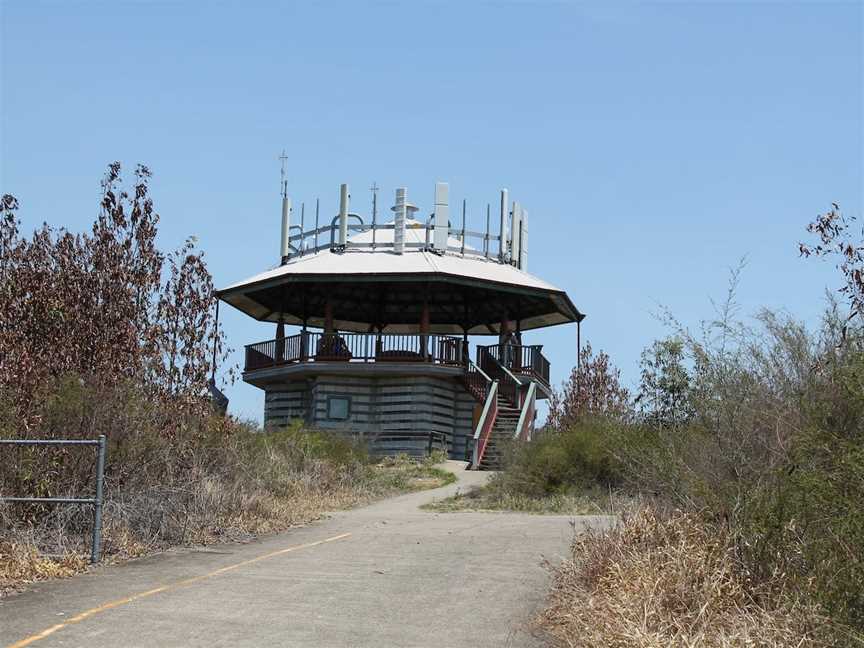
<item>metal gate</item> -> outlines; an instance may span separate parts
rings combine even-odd
[[[0,445],[25,446],[97,446],[97,453],[95,481],[95,497],[61,497],[51,498],[0,496],[0,502],[39,502],[57,504],[85,505],[94,507],[91,548],[91,563],[96,563],[100,560],[102,517],[104,469],[106,450],[106,435],[101,435],[95,440],[20,440],[0,439]]]

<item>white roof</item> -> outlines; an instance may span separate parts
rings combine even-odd
[[[562,290],[491,255],[489,260],[469,246],[464,247],[475,254],[463,254],[451,251],[441,254],[426,249],[426,228],[418,221],[406,218],[405,247],[403,254],[396,254],[392,248],[394,229],[375,229],[375,241],[386,246],[373,250],[369,247],[351,247],[350,243],[372,244],[372,230],[357,233],[349,238],[349,244],[344,251],[334,253],[328,248],[302,255],[295,253],[286,263],[219,290],[219,298],[258,320],[281,321],[290,324],[299,324],[305,321],[312,327],[323,326],[323,315],[319,313],[306,313],[304,321],[298,312],[307,306],[285,304],[285,297],[274,298],[271,290],[284,284],[319,284],[323,281],[333,285],[345,285],[356,281],[358,286],[385,281],[389,278],[402,282],[415,276],[418,282],[439,281],[473,285],[500,292],[502,300],[509,299],[509,304],[525,304],[512,295],[528,295],[534,298],[534,310],[520,319],[522,330],[576,321],[583,317]],[[370,331],[369,320],[356,314],[352,317],[343,310],[336,313],[335,325],[338,330]],[[453,321],[433,321],[429,330],[433,333],[457,334],[462,332],[461,324]],[[472,324],[469,332],[473,334],[490,334],[499,330],[500,320],[493,322],[488,319]],[[394,322],[386,325],[385,332],[412,332],[417,326],[416,322]],[[462,241],[450,235],[447,247],[461,249]],[[359,292],[349,300],[363,304],[364,297]],[[542,297],[541,306],[537,306],[536,297]],[[492,300],[500,306],[506,302]],[[276,303],[282,301],[281,309]]]

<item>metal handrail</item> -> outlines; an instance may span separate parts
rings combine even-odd
[[[331,224],[316,227],[290,235],[288,239],[291,244],[299,241],[299,245],[292,245],[293,251],[290,257],[306,255],[333,249],[336,236],[339,226]],[[449,228],[450,235],[454,235],[462,241],[461,246],[448,246],[448,252],[454,252],[461,255],[481,257],[501,263],[496,256],[490,256],[488,252],[489,242],[500,242],[502,236],[490,233],[458,228]],[[389,230],[395,229],[395,223],[348,224],[348,231],[361,233],[370,231]],[[348,240],[345,244],[345,249],[386,249],[395,247],[393,242],[358,243]],[[434,230],[434,224],[405,224],[405,230],[426,230],[427,241]],[[468,239],[478,239],[482,249],[465,248],[464,241]],[[428,249],[428,243],[406,242],[404,248]],[[303,242],[311,238],[316,242],[308,247],[303,247]],[[359,219],[359,215],[353,213],[348,215]],[[319,237],[324,238],[326,242],[318,243]],[[330,240],[326,240],[326,233],[330,233]],[[291,230],[302,229],[295,225]]]
[[[95,440],[5,439],[0,439],[0,445],[11,445],[32,446],[55,445],[61,446],[78,445],[97,446],[96,479],[96,492],[94,498],[58,497],[0,497],[0,502],[6,502],[19,503],[24,502],[41,503],[76,504],[90,505],[94,507],[94,520],[92,530],[91,553],[91,563],[98,563],[101,552],[101,541],[103,494],[104,472],[106,449],[106,435],[101,435]]]

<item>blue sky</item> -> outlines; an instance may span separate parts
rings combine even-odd
[[[530,270],[564,289],[587,315],[582,335],[611,355],[629,386],[636,383],[640,351],[665,331],[653,315],[663,304],[689,325],[711,315],[710,297],[723,297],[729,268],[748,256],[738,298],[746,314],[766,305],[815,321],[836,278],[829,265],[798,259],[797,246],[806,223],[836,200],[848,214],[861,216],[864,184],[862,4],[800,3],[454,3],[62,2],[0,0],[0,190],[17,195],[26,228],[43,222],[84,230],[96,214],[101,173],[111,160],[150,165],[163,247],[175,247],[188,235],[197,235],[219,285],[223,286],[277,264],[279,241],[279,152],[287,149],[290,190],[295,202],[322,200],[322,213],[336,213],[340,182],[352,185],[352,209],[369,210],[368,186],[377,181],[385,207],[399,185],[424,209],[431,205],[435,180],[450,181],[452,202],[466,198],[476,226],[503,185],[530,211]],[[527,333],[526,342],[544,344],[557,383],[575,362],[575,325]],[[243,344],[271,337],[274,329],[225,307],[222,319],[239,363]],[[239,383],[227,389],[234,413],[260,419],[264,400],[258,389]]]

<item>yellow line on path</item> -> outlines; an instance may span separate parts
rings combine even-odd
[[[227,566],[205,574],[167,584],[156,588],[135,594],[125,598],[115,600],[82,612],[77,615],[8,646],[8,648],[23,648],[45,638],[70,625],[78,623],[90,617],[105,611],[163,592],[172,590],[217,576],[236,569],[287,553],[300,550],[350,537],[351,533],[344,533],[339,535],[313,542],[297,545],[262,555],[251,559]]]

